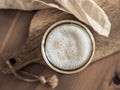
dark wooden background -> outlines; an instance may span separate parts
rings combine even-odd
[[[65,75],[59,74],[48,68],[48,67],[36,65],[29,67],[28,69],[37,73],[43,73],[47,75],[57,74],[59,79],[59,84],[57,88],[54,90],[120,90],[120,52],[116,52],[116,53],[112,55],[102,59],[99,61],[91,64],[84,70],[76,74],[70,75]],[[0,54],[5,52],[7,51],[11,51],[11,53],[14,48],[19,48],[24,44],[27,39],[29,31],[29,25],[33,15],[34,15],[35,11],[30,12],[11,10],[0,10]],[[12,75],[7,75],[0,73],[0,90],[52,90],[49,86],[45,85],[40,85],[39,82],[33,83],[28,83],[17,79]],[[17,14],[17,13],[20,13],[18,17]]]

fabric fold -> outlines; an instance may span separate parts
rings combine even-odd
[[[56,8],[63,11],[71,14],[75,16],[76,18],[92,27],[93,29],[101,35],[108,37],[110,32],[111,26],[111,24],[107,16],[103,10],[103,9],[98,6],[94,1],[95,0],[1,0],[0,3],[0,9],[12,9],[29,10],[38,10],[48,8]]]

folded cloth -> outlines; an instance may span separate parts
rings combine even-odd
[[[36,10],[41,9],[54,7],[55,8],[62,10],[71,14],[78,18],[81,22],[82,21],[90,26],[97,32],[101,35],[106,36],[108,36],[110,32],[111,24],[107,16],[103,10],[92,0],[1,0],[0,3],[0,8],[3,9],[13,9],[30,10]]]

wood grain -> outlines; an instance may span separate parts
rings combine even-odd
[[[56,9],[43,9],[45,10],[41,10],[36,13],[31,23],[30,27],[30,31],[28,39],[26,43],[22,45],[22,47],[21,48],[17,48],[17,50],[15,50],[11,53],[9,52],[1,56],[0,59],[4,60],[2,61],[9,60],[12,58],[16,59],[17,62],[13,65],[13,67],[16,71],[17,70],[26,65],[32,62],[35,62],[44,61],[41,54],[40,50],[41,42],[44,32],[52,25],[56,22],[62,20],[70,19],[75,20],[76,20],[76,18],[69,14]],[[120,41],[119,32],[119,12],[119,4],[117,0],[113,4],[110,0],[107,1],[108,5],[105,9],[105,6],[103,7],[107,13],[112,23],[112,27],[110,36],[108,37],[110,38],[103,37],[99,35],[94,32],[93,33],[93,29],[89,28],[92,32],[95,37],[96,45],[96,51],[93,60],[93,62],[98,60],[102,57],[104,57],[113,53],[114,52],[118,51],[120,48],[120,44],[119,39]],[[16,15],[13,21],[13,24],[11,24],[11,27],[13,27],[12,25],[16,26],[14,25],[17,16],[18,20],[22,20],[22,22],[26,23],[27,20],[30,21],[29,15],[25,15],[28,17],[24,17],[22,18],[19,16],[18,18],[17,15]],[[9,68],[5,65],[3,65],[5,66],[0,68],[4,68],[3,72],[9,73],[10,72]],[[3,45],[5,48],[6,39],[5,39],[1,48],[3,49]],[[33,59],[38,58],[40,59],[35,60]],[[1,62],[2,65],[5,62]],[[116,15],[116,17],[113,16]],[[20,26],[20,25],[21,24],[17,25]],[[6,35],[8,36],[10,33],[9,34]],[[112,8],[112,12],[111,10]],[[10,32],[10,30],[8,31]],[[11,41],[10,39],[9,41]],[[22,17],[22,14],[21,15]],[[13,29],[14,31],[14,28]]]
[[[32,31],[30,31],[28,38],[25,44],[21,44],[23,45],[21,47],[16,49],[11,53],[11,51],[3,54],[1,54],[0,59],[1,60],[2,60],[0,64],[5,64],[0,67],[5,69],[0,69],[3,71],[1,72],[8,73],[12,72],[9,70],[11,69],[9,69],[4,61],[7,60],[11,60],[9,59],[13,58],[17,61],[16,62],[13,66],[14,71],[15,70],[17,70],[21,69],[21,67],[25,66],[31,63],[40,62],[44,62],[42,55],[41,51],[40,53],[41,46],[40,48],[41,44],[42,38],[46,30],[54,23],[58,21],[68,19],[72,19],[76,20],[76,18],[71,15],[68,14],[64,12],[62,12],[56,9],[48,9],[44,10],[41,10],[41,18],[38,19],[42,22],[39,22],[41,26],[40,25],[39,29],[33,28]],[[26,15],[29,22],[29,18],[30,19],[28,15]],[[25,16],[22,20],[24,21],[22,22],[27,22],[24,20]],[[32,22],[32,24],[34,23],[38,23],[36,22]],[[58,15],[59,13],[59,17],[57,17]],[[13,20],[17,18],[15,16],[15,18]],[[45,16],[47,15],[50,17]],[[54,16],[53,14],[54,12]],[[20,20],[20,17],[19,18]],[[24,26],[23,27],[24,29]],[[37,58],[39,59],[36,59]]]
[[[21,42],[23,46],[23,44],[24,44],[28,36],[29,29],[29,25],[32,17],[34,13],[34,11],[32,12],[19,11],[15,10],[0,10],[0,22],[1,20],[0,25],[0,54],[1,54],[7,51],[11,51],[16,48],[20,48],[21,46]]]
[[[60,81],[59,86],[54,90],[120,90],[120,84],[116,85],[114,80],[116,76],[116,73],[120,73],[120,52],[117,53],[113,55],[103,59],[96,63],[94,63],[90,65],[83,71],[79,73],[72,75],[66,75],[58,74],[59,79]],[[5,75],[1,73],[0,74],[0,81],[3,81],[0,84],[0,90],[53,90],[48,86],[39,85],[39,81],[38,83],[28,83],[21,81],[17,79],[12,75]],[[48,75],[57,73],[48,68],[45,68],[44,66],[40,68],[39,65],[36,65],[32,67],[29,67],[29,70],[33,71],[37,73],[41,73],[43,70],[44,72],[43,74],[47,76]]]
[[[53,74],[57,74],[59,79],[59,86],[54,90],[120,90],[120,52],[118,52],[106,58],[102,59],[95,63],[90,64],[85,70],[76,74],[70,75],[65,75],[57,73],[49,68],[42,65],[35,64],[26,68],[26,70],[28,70],[37,74],[41,74],[47,76],[49,76]],[[15,11],[7,10],[1,10],[0,13],[0,47],[2,47],[4,40],[5,37],[8,31],[12,24],[10,23],[14,22],[17,12],[21,14],[19,18],[15,24],[14,30],[11,32],[13,33],[10,37],[5,46],[3,52],[10,51],[11,51],[16,48],[20,48],[26,40],[28,36],[29,27],[30,21],[34,13],[34,12]],[[39,82],[35,83],[28,83],[21,81],[17,79],[11,74],[12,75],[7,75],[0,73],[0,90],[52,90],[48,85],[44,86],[45,85],[40,85]]]

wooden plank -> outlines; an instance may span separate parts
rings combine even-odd
[[[13,49],[21,47],[22,43],[23,45],[26,40],[28,36],[29,29],[29,25],[32,17],[34,13],[34,11],[32,12],[19,11],[13,10],[15,11],[9,10],[1,10],[0,13],[0,22],[1,20],[0,25],[0,53],[4,53],[3,52],[14,50]]]
[[[66,75],[58,74],[59,82],[59,86],[54,90],[120,90],[120,84],[116,85],[115,82],[116,78],[115,80],[116,75],[115,72],[120,73],[120,52],[117,53],[109,57],[103,59],[96,63],[94,63],[88,66],[86,69],[79,73],[71,75]],[[1,73],[0,74],[0,90],[52,90],[49,86],[39,85],[39,81],[38,83],[28,83],[21,81],[17,79],[12,75],[5,75]],[[44,75],[56,74],[57,73],[48,68],[45,69],[42,68],[42,70],[44,70]],[[35,66],[37,67],[31,67],[31,70],[40,74],[39,70],[41,70],[41,69],[39,66]]]
[[[120,52],[119,52],[115,54],[90,65],[84,70],[83,71],[76,74],[70,75],[65,75],[57,73],[49,68],[44,66],[37,65],[27,68],[31,71],[33,71],[37,73],[42,74],[46,76],[54,74],[57,74],[59,79],[59,84],[57,88],[54,90],[120,90],[120,81],[119,77],[120,71]],[[4,39],[3,39],[8,31],[10,26],[11,26],[11,22],[13,23],[15,19],[17,13],[19,13],[21,14],[18,20],[15,24],[14,30],[15,31],[11,32],[15,34],[11,35],[4,49],[4,52],[8,50],[10,50],[10,51],[17,47],[17,48],[21,46],[26,40],[25,38],[27,38],[26,36],[28,35],[29,25],[31,19],[33,15],[33,12],[14,11],[0,11],[0,48]],[[0,90],[53,90],[48,86],[39,85],[39,82],[35,83],[28,83],[21,81],[17,79],[12,75],[5,75],[1,73],[0,74]],[[19,39],[18,40],[18,35],[20,35]],[[9,18],[9,13],[11,13],[10,16]],[[45,73],[42,73],[43,72]]]

